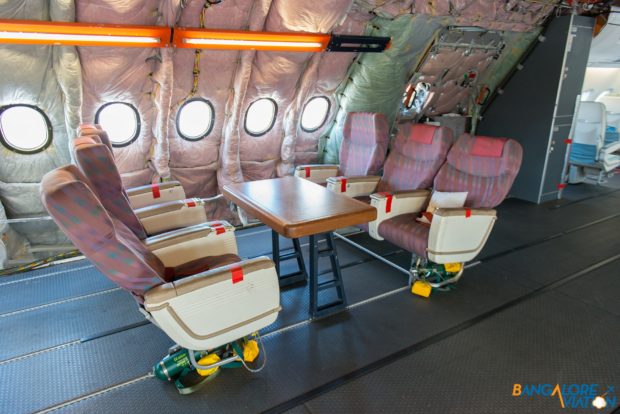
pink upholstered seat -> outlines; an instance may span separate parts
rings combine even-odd
[[[357,112],[347,113],[343,129],[343,138],[339,154],[340,161],[339,168],[340,175],[348,176],[365,175],[375,175],[379,173],[383,164],[387,150],[389,138],[389,129],[387,118],[382,113]]]
[[[377,189],[380,192],[403,191],[428,188],[432,187],[434,178],[438,171],[445,161],[448,152],[453,142],[452,131],[448,128],[422,124],[405,124],[400,127],[384,166],[383,175]]]
[[[493,208],[501,203],[507,195],[515,179],[521,165],[522,157],[522,147],[518,142],[512,139],[475,136],[468,134],[463,134],[452,147],[448,155],[446,164],[441,168],[434,181],[434,190],[446,192],[467,191],[468,195],[465,206],[472,208]]]
[[[171,268],[165,268],[160,259],[151,252],[125,224],[112,213],[108,212],[94,193],[86,177],[72,164],[52,171],[44,176],[41,185],[41,196],[43,204],[60,228],[83,254],[91,260],[100,271],[121,287],[131,292],[142,303],[144,293],[155,286],[212,268],[240,261],[238,256],[231,254],[203,258]]]
[[[434,180],[434,189],[443,192],[468,192],[465,207],[474,208],[493,208],[502,202],[508,193],[520,168],[522,156],[522,149],[519,143],[511,139],[486,137],[463,134],[452,147],[448,154],[446,163],[441,167]],[[413,252],[422,257],[426,257],[429,238],[430,227],[415,220],[418,214],[404,214],[384,221],[379,225],[378,232],[383,238],[408,251]]]

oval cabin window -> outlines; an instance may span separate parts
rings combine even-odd
[[[307,132],[314,132],[324,125],[328,117],[330,106],[330,101],[324,96],[317,96],[309,100],[306,104],[303,110],[301,120],[301,129]]]
[[[9,105],[0,108],[0,140],[4,146],[13,151],[24,154],[33,154],[42,151],[50,145],[52,141],[52,129],[50,120],[41,109],[33,105],[21,104]]]
[[[207,100],[199,98],[186,101],[180,108],[177,114],[177,118],[176,122],[178,134],[184,139],[191,141],[197,141],[209,135],[213,127],[214,121],[214,112],[212,104]]]
[[[245,129],[247,133],[253,136],[261,136],[268,132],[274,125],[277,112],[277,104],[273,99],[267,98],[262,98],[251,103],[247,110],[245,120]]]
[[[95,123],[100,124],[103,130],[106,130],[111,142],[114,147],[122,147],[130,144],[138,138],[140,130],[140,118],[137,110],[134,106],[127,103],[119,102],[113,102],[102,105],[97,111],[95,117]]]

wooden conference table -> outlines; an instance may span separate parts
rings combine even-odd
[[[309,270],[310,282],[310,313],[312,317],[321,317],[344,310],[347,304],[336,248],[332,232],[337,229],[376,220],[376,209],[367,204],[329,190],[324,187],[301,178],[289,176],[287,177],[231,184],[223,187],[223,196],[272,229],[272,240],[273,258],[280,281],[280,287],[308,280],[300,244],[298,238],[309,236],[310,262]],[[333,276],[331,280],[319,281],[318,259],[325,256],[329,257]],[[296,259],[300,271],[282,276],[280,270],[280,261]],[[294,253],[280,254],[278,233],[284,237],[293,239]],[[334,288],[337,299],[324,303],[319,303],[319,293]],[[320,250],[318,244],[320,234],[324,234],[327,247]]]

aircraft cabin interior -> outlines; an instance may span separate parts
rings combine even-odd
[[[285,413],[289,414],[342,413],[620,413],[620,0],[0,0],[0,413]]]

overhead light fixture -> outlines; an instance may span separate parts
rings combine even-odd
[[[164,47],[170,44],[171,29],[167,27],[153,26],[113,25],[61,22],[18,20],[0,20],[0,43],[20,44],[95,46],[151,47]]]
[[[320,52],[326,49],[331,36],[326,34],[285,33],[242,31],[201,29],[194,28],[175,28],[173,34],[173,45],[178,48],[200,48],[232,50],[244,49],[282,51],[313,52]]]
[[[320,52],[324,51],[337,52],[381,52],[390,46],[390,37],[355,36],[305,33],[286,33],[218,30],[186,28],[174,28],[173,43],[176,48],[190,48],[195,49],[199,48],[233,50],[243,49],[281,51],[308,52]]]

